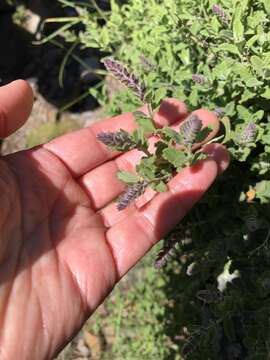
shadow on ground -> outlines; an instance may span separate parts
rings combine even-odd
[[[49,102],[59,108],[63,107],[78,98],[83,94],[92,86],[97,84],[100,80],[96,75],[85,75],[86,72],[84,67],[70,56],[65,68],[63,87],[59,86],[59,72],[61,64],[70,45],[65,44],[61,39],[56,39],[61,42],[62,48],[50,43],[42,45],[33,45],[36,38],[36,34],[30,32],[14,23],[14,14],[17,7],[8,5],[5,0],[0,0],[0,42],[1,46],[0,67],[0,79],[2,85],[18,78],[28,79],[30,78],[37,84],[39,93]],[[75,15],[73,9],[69,8],[62,9],[58,2],[52,1],[31,0],[20,2],[30,10],[30,14],[35,14],[35,17],[39,19],[39,24],[36,28],[40,29],[43,20],[50,17],[69,16]],[[75,49],[75,53],[87,64],[93,68],[98,68],[100,55],[98,51],[92,50],[83,50]],[[70,109],[74,111],[79,112],[96,109],[97,103],[93,97],[87,96]],[[42,32],[45,36],[57,29],[56,25],[51,25]]]

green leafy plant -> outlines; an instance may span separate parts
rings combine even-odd
[[[136,174],[134,173],[123,171],[118,172],[118,178],[129,185],[125,193],[120,196],[118,200],[118,210],[123,210],[133,201],[143,194],[148,185],[154,190],[159,192],[163,192],[167,190],[166,184],[172,177],[175,173],[179,172],[186,166],[194,165],[199,160],[206,158],[206,154],[199,150],[195,152],[193,147],[196,143],[203,142],[212,130],[203,126],[202,122],[197,115],[191,115],[181,126],[179,131],[174,130],[170,127],[156,128],[153,116],[154,112],[153,107],[155,104],[156,92],[147,92],[147,89],[139,81],[134,74],[130,73],[122,64],[112,59],[105,59],[104,64],[108,71],[134,92],[137,97],[143,102],[147,96],[150,102],[148,104],[148,114],[136,110],[134,114],[138,127],[131,135],[122,129],[116,132],[101,133],[96,136],[100,141],[114,150],[125,152],[134,149],[142,151],[145,155],[136,167]],[[245,130],[240,140],[240,144],[248,144],[254,137],[254,130]],[[155,144],[155,153],[149,152],[149,144],[148,139],[149,135],[158,136],[159,140]]]
[[[153,128],[152,113],[164,97],[174,97],[186,102],[190,110],[200,107],[205,107],[218,113],[223,124],[221,143],[226,144],[232,159],[229,170],[223,175],[176,229],[165,240],[165,246],[157,258],[157,267],[167,264],[165,271],[168,276],[164,290],[169,299],[176,299],[174,307],[166,315],[174,317],[177,324],[169,332],[176,347],[182,349],[183,358],[198,359],[268,359],[270,352],[269,320],[270,302],[269,269],[270,263],[270,179],[270,85],[270,5],[268,0],[165,0],[128,0],[123,2],[110,0],[111,11],[93,11],[83,6],[73,5],[77,9],[79,21],[84,28],[78,32],[72,30],[63,34],[67,41],[76,39],[83,47],[100,49],[106,56],[111,55],[135,74],[133,90],[125,89],[116,94],[112,98],[108,96],[106,84],[100,91],[90,90],[106,107],[109,113],[114,114],[124,111],[133,111],[140,106],[142,99],[150,105],[148,114],[135,114],[139,127],[135,134],[126,134],[120,128],[118,134],[103,134],[103,143],[124,151],[136,147],[146,153],[134,174],[119,174],[120,178],[128,183],[131,188],[123,201],[126,206],[145,188],[145,182],[159,191],[166,190],[166,183],[172,174],[196,161],[196,154],[185,139],[183,132],[173,132],[167,128],[162,130]],[[149,134],[159,134],[160,142],[154,155],[148,154],[147,138]],[[176,145],[185,146],[181,156]],[[120,145],[111,143],[117,139],[124,142]],[[140,93],[136,87],[138,83],[142,84]],[[160,181],[164,182],[160,189],[156,188]],[[70,2],[65,1],[66,5],[73,6]]]

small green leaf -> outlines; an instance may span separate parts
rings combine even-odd
[[[199,143],[204,141],[211,132],[213,130],[211,126],[207,126],[209,127],[204,127],[197,135],[195,141],[195,143]]]
[[[222,144],[224,144],[231,140],[231,123],[229,117],[226,117],[226,116],[221,119],[220,120],[224,126],[225,130],[225,136],[222,142]]]
[[[256,197],[262,202],[260,203],[265,203],[265,204],[269,203],[270,199],[270,181],[268,180],[263,180],[259,182],[258,182],[255,187],[256,193]]]
[[[167,145],[166,143],[162,141],[159,141],[155,143],[156,152],[155,153],[158,158],[161,156],[162,156],[163,150],[167,148],[168,147],[168,143]]]
[[[145,133],[143,129],[141,128],[139,128],[134,131],[132,135],[133,140],[136,144],[137,149],[142,150],[147,150],[148,148],[148,142],[146,136],[145,138]]]
[[[158,182],[154,182],[150,184],[151,188],[154,190],[158,192],[166,192],[168,189],[167,185],[162,181]]]
[[[269,15],[270,13],[270,4],[269,0],[262,0],[263,3],[266,11]]]
[[[139,182],[140,178],[137,175],[130,172],[124,171],[118,171],[117,174],[118,179],[128,184],[133,184]]]
[[[260,57],[256,56],[251,56],[250,60],[252,65],[252,67],[257,74],[261,76],[263,76],[264,72],[263,69],[264,71],[264,63],[262,59]]]
[[[237,43],[243,40],[244,31],[244,27],[240,19],[241,18],[236,18],[233,23],[233,31],[234,37]]]
[[[156,157],[157,156],[150,156],[152,157],[144,158],[142,159],[140,163],[136,166],[136,170],[139,175],[149,182],[154,180],[156,178],[156,174],[155,176],[157,169],[155,165]]]
[[[142,113],[140,112],[135,112],[133,113],[136,119],[137,124],[142,128],[145,133],[153,133],[155,130],[156,129],[154,124],[152,120],[148,117]]]
[[[156,104],[158,104],[165,98],[167,93],[167,89],[164,87],[162,87],[158,89],[155,93],[154,100]]]
[[[156,131],[156,135],[160,136],[160,138],[166,141],[172,141],[177,144],[182,144],[183,142],[183,140],[181,134],[169,127],[166,126],[161,129],[159,129]]]
[[[270,87],[266,87],[264,92],[265,93],[261,94],[261,98],[262,97],[269,100],[270,98]]]
[[[172,147],[168,148],[163,151],[163,158],[169,162],[177,168],[182,166],[186,159],[186,156],[184,152],[176,149]]]
[[[226,51],[230,53],[235,54],[240,56],[240,54],[239,50],[237,46],[233,44],[228,44],[224,43],[224,44],[219,45],[217,49],[213,51],[219,52],[220,51]]]
[[[191,166],[196,164],[198,161],[206,159],[208,156],[208,154],[204,153],[200,151],[200,152],[195,153],[192,159],[190,164]]]

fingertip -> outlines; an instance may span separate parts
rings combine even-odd
[[[187,106],[181,101],[175,98],[167,98],[162,101],[162,102],[158,110],[154,115],[154,119],[157,125],[160,126],[171,125],[187,116],[188,112]]]
[[[202,108],[192,112],[193,115],[197,115],[201,120],[203,124],[203,126],[210,126],[212,129],[211,133],[209,135],[204,141],[204,143],[208,141],[215,136],[219,132],[220,126],[220,122],[218,118],[215,113],[206,109]]]
[[[214,159],[218,166],[218,173],[219,175],[225,171],[228,167],[230,162],[230,157],[229,153],[225,147],[226,146],[224,146],[220,144],[215,143],[207,145],[203,148],[203,152],[208,154],[210,158]]]
[[[31,112],[33,104],[33,92],[30,86],[26,81],[22,80],[16,80],[4,86],[0,87],[0,137],[5,137],[9,135],[23,125],[29,116]]]

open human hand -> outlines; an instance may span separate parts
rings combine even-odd
[[[221,145],[213,144],[206,147],[210,157],[191,168],[185,169],[170,181],[168,192],[152,195],[142,203],[134,204],[119,213],[113,200],[124,190],[124,185],[115,176],[118,170],[132,170],[141,155],[136,149],[124,154],[113,153],[96,140],[96,134],[103,131],[114,131],[120,128],[130,131],[136,127],[132,114],[127,113],[64,136],[30,150],[19,152],[0,158],[0,356],[0,360],[27,359],[51,359],[77,333],[83,324],[126,272],[136,264],[154,244],[176,225],[192,206],[197,202],[219,174],[227,167],[229,161],[227,153]],[[17,81],[0,88],[0,137],[7,137],[25,122],[32,108],[32,91],[24,81]],[[163,102],[154,120],[160,125],[177,125],[188,115],[184,104],[174,99]],[[213,113],[202,109],[196,111],[205,125],[211,123],[217,130],[218,120]]]

